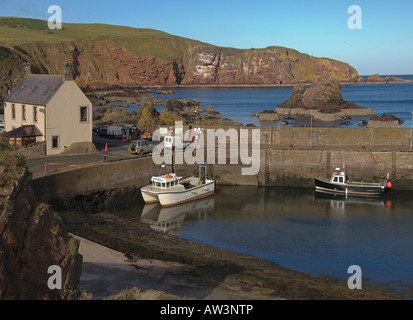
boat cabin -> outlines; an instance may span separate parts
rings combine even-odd
[[[340,168],[337,168],[335,172],[334,171],[331,178],[331,182],[336,183],[341,183],[343,184],[348,182],[348,177],[345,172],[340,170]]]
[[[170,174],[157,177],[152,177],[152,185],[153,187],[167,189],[175,186],[179,184],[179,181],[183,178],[177,176],[174,172]]]

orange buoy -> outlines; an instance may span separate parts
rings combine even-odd
[[[168,175],[167,174],[166,179],[170,179],[174,176],[171,175]]]
[[[388,187],[386,188],[390,188],[388,189],[392,188],[392,183],[391,182],[387,182],[386,186]]]

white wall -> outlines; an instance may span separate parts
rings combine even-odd
[[[74,143],[81,142],[92,142],[92,104],[83,93],[74,81],[65,81],[51,100],[46,107],[46,135],[47,145],[46,149],[47,155],[51,155],[60,154],[67,147]],[[88,107],[87,122],[81,122],[80,107]],[[52,148],[53,136],[59,137],[59,148]]]

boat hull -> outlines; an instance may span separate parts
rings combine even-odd
[[[315,178],[316,191],[331,193],[351,195],[368,196],[374,195],[378,196],[383,194],[385,190],[385,184],[371,183],[373,184],[364,183],[366,184],[360,183],[335,183],[331,182],[327,179]]]
[[[208,197],[215,193],[215,185],[214,181],[203,184],[200,186],[192,188],[183,192],[166,192],[158,195],[159,201],[162,207],[170,207],[178,205],[192,201]]]
[[[158,195],[159,194],[153,194],[149,192],[142,190],[141,191],[142,197],[146,204],[150,204],[157,203],[159,202]]]

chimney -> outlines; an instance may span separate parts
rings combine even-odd
[[[69,60],[65,62],[64,67],[64,80],[67,81],[73,81],[74,79],[73,68],[73,64],[70,59]]]
[[[32,74],[31,69],[31,64],[26,62],[26,63],[23,64],[23,71],[25,76],[31,75]]]

